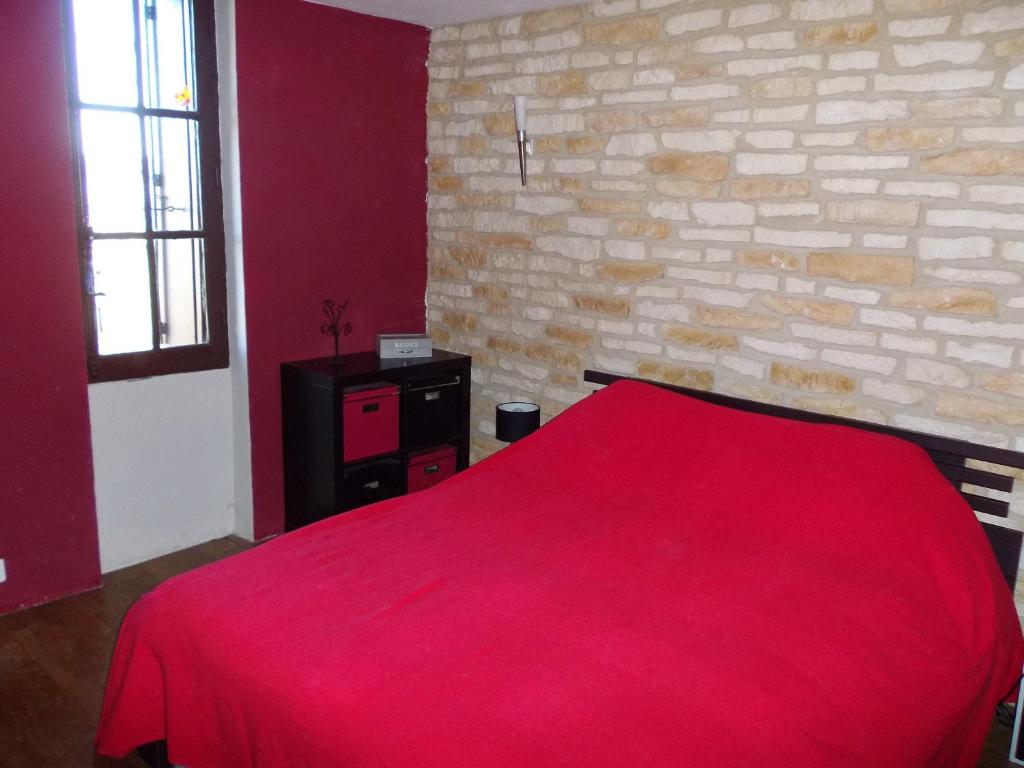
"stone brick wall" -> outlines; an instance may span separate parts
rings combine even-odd
[[[1024,184],[1024,3],[1014,0],[779,0],[770,2],[612,0],[434,30],[429,63],[429,328],[439,345],[474,355],[474,455],[478,458],[501,446],[492,439],[494,403],[521,397],[539,402],[548,418],[586,394],[580,371],[592,367],[1024,450]],[[527,188],[520,187],[512,110],[512,94],[529,95],[528,129],[536,144]]]

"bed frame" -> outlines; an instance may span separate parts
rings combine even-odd
[[[822,414],[633,377],[588,369],[584,371],[584,382],[607,385],[623,379],[643,382],[722,406],[806,422],[841,425],[901,438],[919,446],[927,452],[941,473],[949,480],[976,512],[1006,518],[1009,511],[1009,502],[964,490],[965,485],[1006,493],[1013,491],[1015,480],[1013,476],[967,466],[967,462],[973,460],[1015,469],[1024,469],[1024,453],[857,420]],[[979,520],[990,542],[1004,577],[1013,592],[1017,579],[1024,532]]]

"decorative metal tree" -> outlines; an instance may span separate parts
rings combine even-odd
[[[333,336],[334,344],[334,356],[336,361],[340,356],[339,345],[339,339],[340,335],[349,336],[353,330],[351,322],[342,322],[341,318],[349,303],[349,298],[339,305],[332,300],[328,299],[322,302],[322,308],[329,321],[321,324],[321,334]]]

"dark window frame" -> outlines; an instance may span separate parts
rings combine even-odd
[[[193,0],[197,108],[185,119],[193,119],[198,129],[202,215],[202,230],[153,232],[150,207],[149,160],[148,150],[143,141],[143,168],[146,208],[145,232],[139,233],[93,233],[88,224],[86,210],[85,171],[80,132],[80,112],[82,108],[103,109],[145,117],[183,117],[180,111],[144,107],[142,103],[132,107],[107,107],[80,101],[78,90],[72,0],[63,0],[65,49],[78,240],[78,252],[87,360],[88,380],[95,383],[226,368],[229,364],[227,308],[227,283],[222,191],[220,175],[219,95],[218,86],[214,0]],[[150,272],[150,300],[154,348],[146,351],[99,355],[95,297],[92,283],[91,244],[94,239],[133,239],[146,241]],[[155,244],[157,240],[201,237],[204,244],[206,309],[208,340],[205,344],[160,348],[158,341],[160,319],[156,287]],[[139,8],[147,0],[134,0],[136,32],[136,51],[139,56]]]

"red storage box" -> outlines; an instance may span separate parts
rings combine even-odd
[[[456,448],[448,445],[409,455],[408,463],[407,492],[411,493],[428,488],[453,475],[456,470]]]
[[[375,455],[396,451],[399,445],[399,386],[384,383],[376,383],[345,389],[342,394],[343,418],[343,460],[349,462]]]

